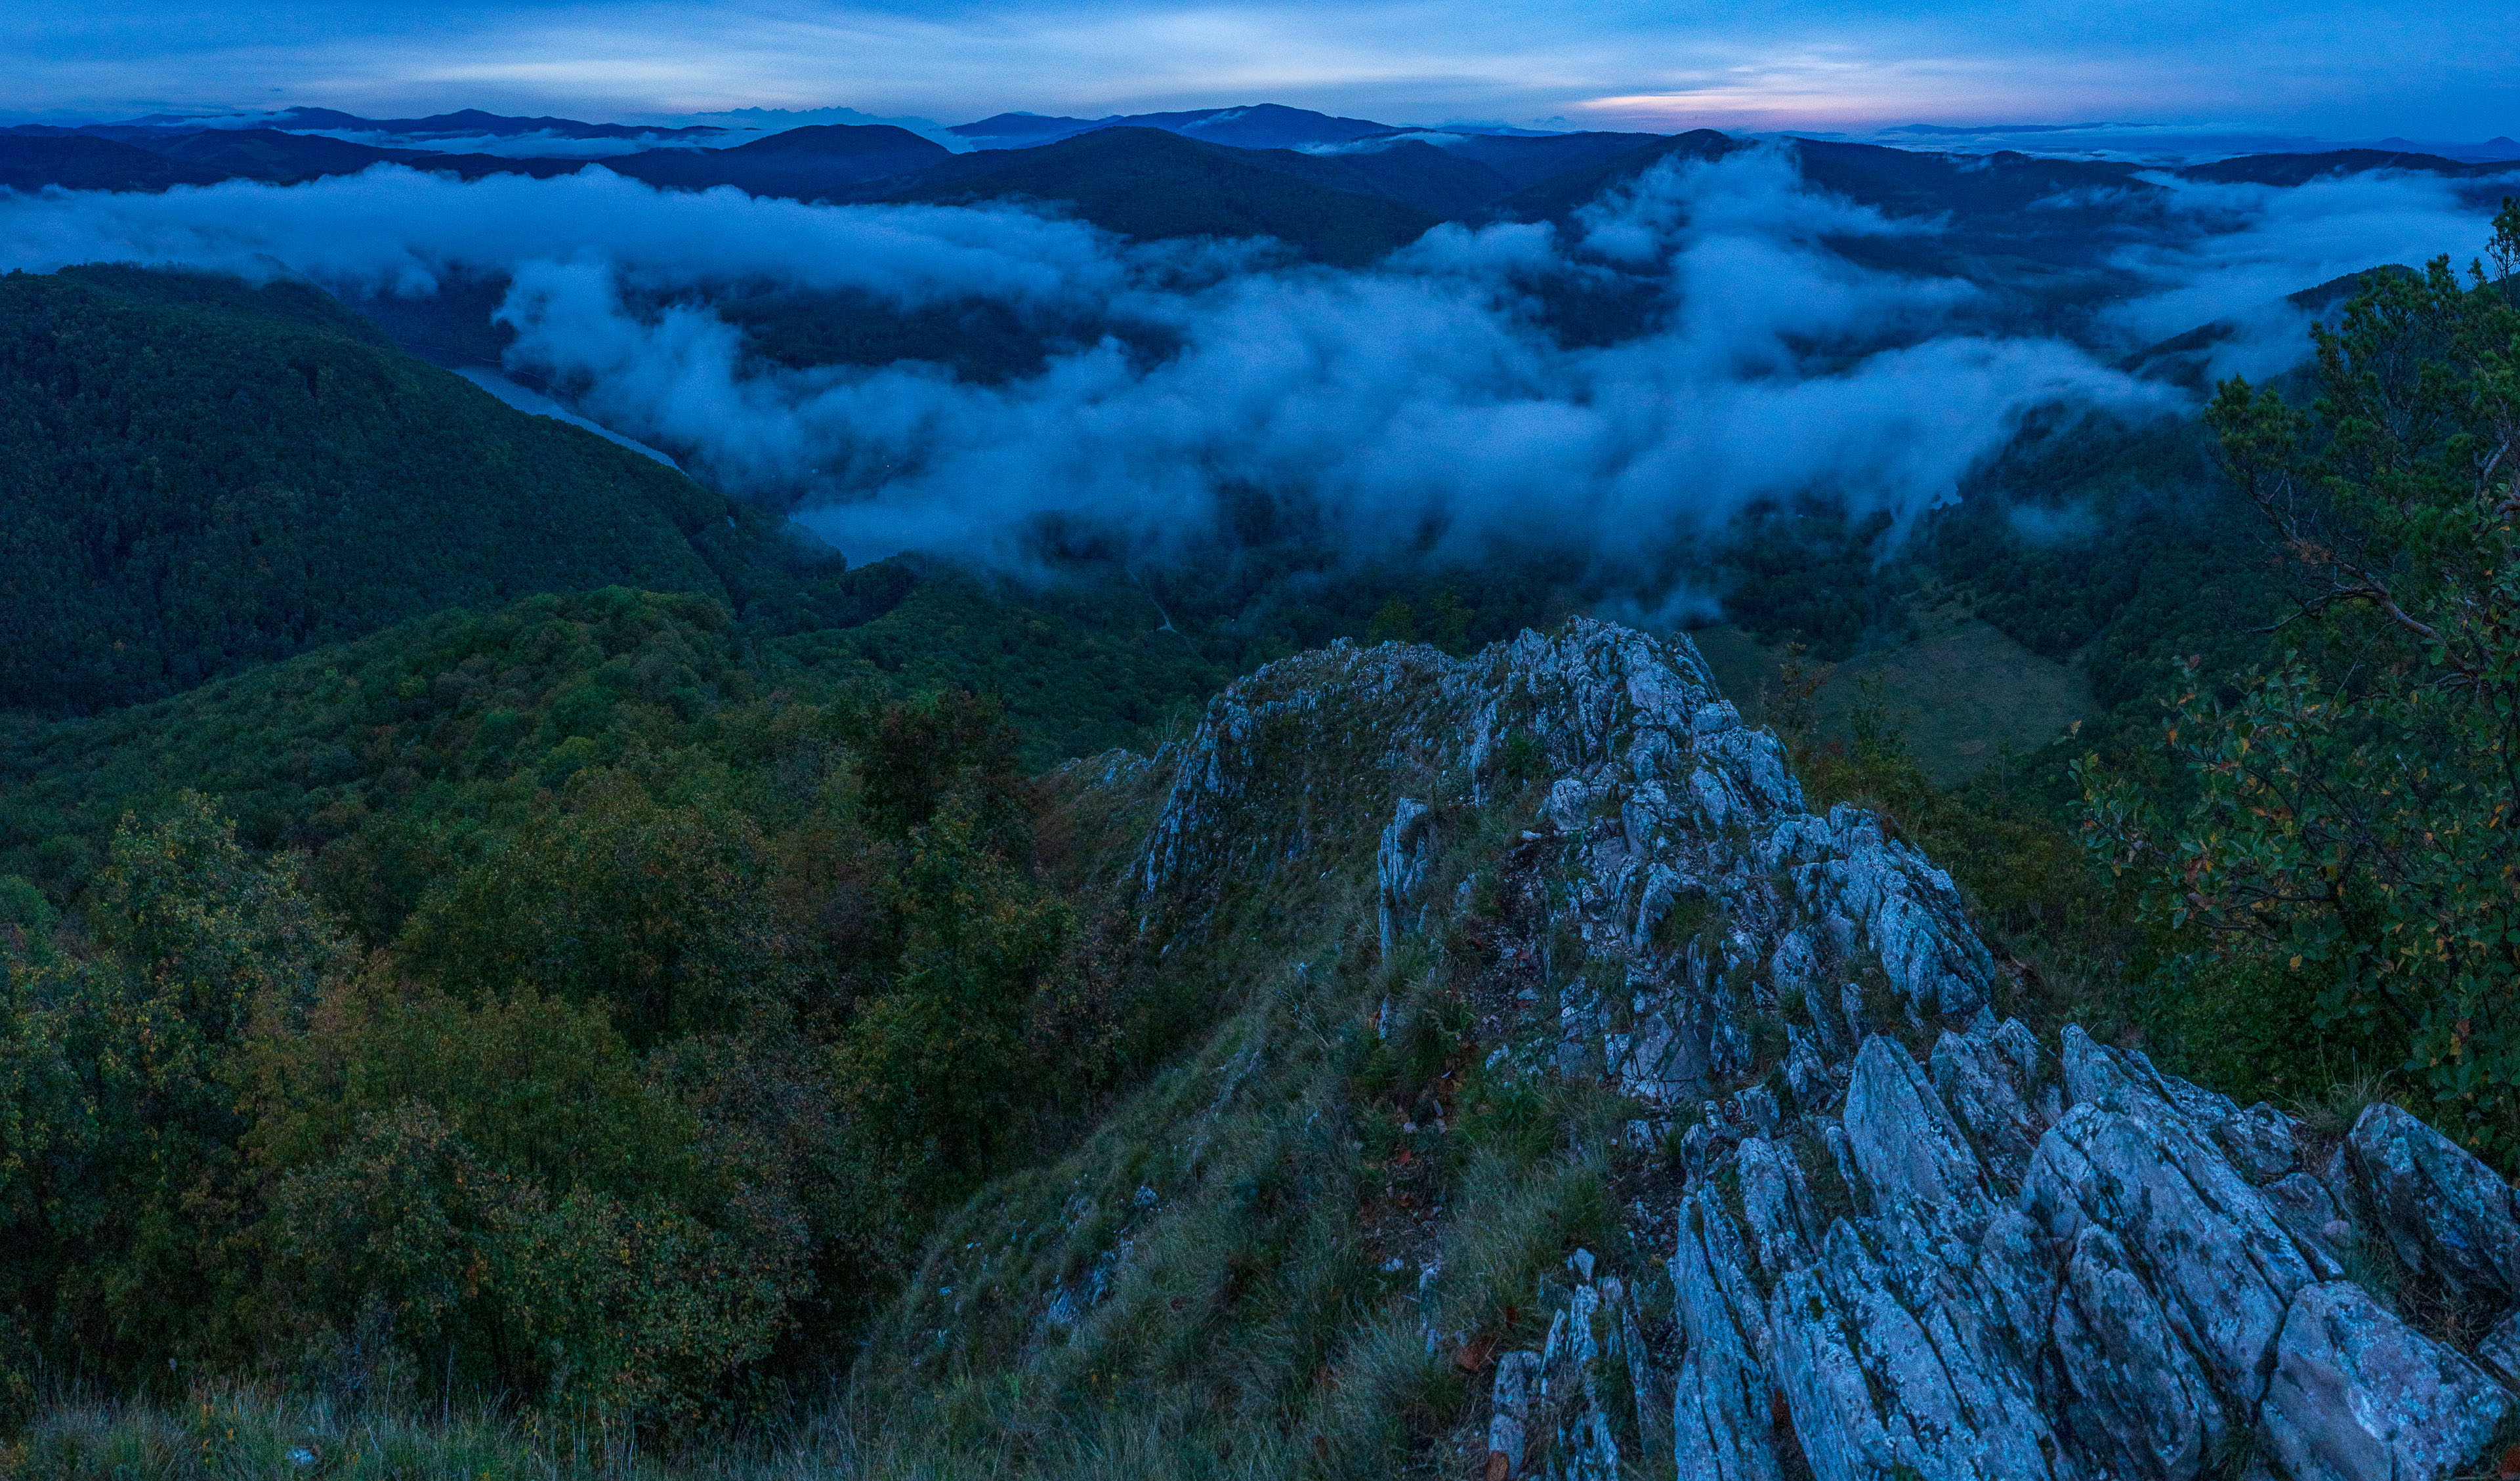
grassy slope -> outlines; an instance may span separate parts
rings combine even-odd
[[[874,1474],[984,1473],[993,1455],[1034,1454],[1051,1475],[1446,1474],[1469,1378],[1425,1349],[1416,1284],[1422,1264],[1440,1259],[1449,1275],[1437,1323],[1528,1343],[1541,1335],[1531,1292],[1575,1243],[1621,1259],[1602,1150],[1621,1112],[1613,1099],[1576,1085],[1490,1098],[1472,1064],[1457,1062],[1451,990],[1424,950],[1381,961],[1373,906],[1376,828],[1408,764],[1391,754],[1390,704],[1331,689],[1305,718],[1265,722],[1252,741],[1264,750],[1304,739],[1251,811],[1261,828],[1199,840],[1220,859],[1302,858],[1302,869],[1233,870],[1216,909],[1152,962],[1188,1050],[1068,1156],[994,1185],[938,1233],[916,1289],[871,1344],[844,1433],[886,1431],[869,1450]],[[1055,777],[1072,812],[1076,889],[1120,883],[1172,777],[1161,757],[1150,763],[1099,758]],[[1534,818],[1538,791],[1506,787],[1484,808],[1459,803],[1461,777],[1445,791],[1453,841],[1429,872],[1428,897],[1447,898]],[[1045,1286],[1084,1290],[1100,1277],[1110,1292],[1070,1329],[1046,1325],[1037,1301]],[[1457,1136],[1403,1128],[1423,1095],[1451,1101]],[[1425,1211],[1459,1199],[1490,1212],[1434,1229]],[[1315,654],[1280,671],[1282,678],[1335,669],[1336,654]],[[1115,1267],[1107,1253],[1125,1235],[1130,1253]]]
[[[1857,707],[1875,701],[1900,725],[1920,767],[1936,785],[1956,785],[1996,763],[2004,751],[2034,752],[2096,711],[2087,673],[2078,662],[2037,653],[1957,603],[1918,603],[1912,613],[1912,636],[1907,641],[1865,650],[1826,669],[1814,700],[1820,740],[1850,739]],[[1759,645],[1754,635],[1729,624],[1691,634],[1726,692],[1752,724],[1762,723],[1762,703],[1788,655],[1781,646]]]

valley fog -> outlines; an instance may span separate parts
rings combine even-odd
[[[1439,225],[1367,268],[1303,263],[1264,241],[1132,242],[1046,207],[834,204],[661,190],[604,172],[455,181],[395,166],[284,187],[239,181],[143,196],[70,191],[0,198],[0,263],[32,271],[98,259],[308,277],[339,292],[390,304],[426,304],[445,282],[490,282],[501,361],[609,428],[664,448],[727,490],[789,513],[857,562],[922,547],[1020,565],[1023,521],[1056,514],[1150,555],[1215,534],[1219,496],[1261,497],[1355,555],[1473,557],[1504,545],[1572,548],[1645,592],[1709,529],[1757,502],[1810,498],[1906,526],[2006,442],[2033,409],[2070,407],[2135,420],[2192,412],[2192,395],[2129,372],[2144,344],[2226,319],[2209,371],[2266,376],[2300,360],[2308,315],[2282,295],[2358,270],[2471,247],[2497,182],[2363,173],[2283,188],[2130,175],[2121,186],[2034,201],[2009,225],[2060,252],[2061,270],[2023,276],[1974,248],[1975,219],[1863,204],[1810,183],[1781,147],[1706,159],[1667,158],[1551,220]],[[765,355],[721,304],[783,294],[841,298],[859,318],[926,314],[956,336],[1018,341],[1012,369],[967,376],[934,356],[857,364],[784,364]],[[1571,322],[1603,299],[1609,324]]]
[[[940,123],[958,89],[759,88],[762,53],[637,40],[672,11],[807,65],[1025,56],[1024,89],[1095,85],[1000,0],[816,32],[821,11],[586,0],[504,43],[441,7],[409,23],[471,50],[400,91],[354,77],[440,65],[416,33],[293,67],[201,54],[233,94],[0,122],[0,1478],[863,1481],[2467,1481],[2520,1478],[2520,162],[2494,31],[2392,59],[2430,20],[2216,18],[1954,10],[1887,66],[1825,9],[1674,16],[1654,47],[1493,56],[1487,82],[1326,43],[1355,9],[1279,6],[1312,106],[1237,102],[1268,6],[1055,18],[1100,55],[1125,31],[1216,75]],[[133,5],[5,22],[15,62],[134,44]],[[2091,51],[2011,58],[2026,123],[1952,38],[2015,25]],[[1504,35],[1480,4],[1406,7],[1410,34]],[[187,13],[169,33],[293,29],[252,8]],[[1670,58],[1727,24],[1763,33],[1691,72]],[[1578,38],[1611,10],[1523,11],[1511,24]],[[1427,91],[1374,119],[1360,64]],[[596,119],[561,116],[570,87],[641,92]],[[2368,73],[2408,98],[2284,102]],[[2091,42],[2099,19],[2153,47],[2151,66]],[[315,8],[341,39],[393,8]]]

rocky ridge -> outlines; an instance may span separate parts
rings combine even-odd
[[[1440,1264],[1418,1273],[1428,1351],[1462,1350],[1484,1395],[1466,1462],[1489,1477],[1615,1477],[1637,1463],[1688,1478],[2442,1478],[2464,1473],[2520,1437],[2520,1199],[2493,1171],[2403,1109],[2375,1104],[2333,1145],[2269,1105],[2239,1106],[2069,1027],[2050,1041],[1994,1010],[2008,986],[1947,875],[1862,811],[1811,812],[1773,736],[1743,726],[1689,645],[1581,619],[1457,661],[1427,649],[1339,647],[1267,668],[1220,696],[1191,740],[1156,757],[1092,762],[1101,785],[1160,785],[1161,804],[1131,873],[1140,931],[1166,950],[1199,941],[1232,890],[1282,888],[1373,817],[1374,945],[1387,965],[1420,961],[1481,912],[1521,922],[1486,936],[1496,966],[1467,986],[1484,1075],[1596,1082],[1627,1098],[1626,1158],[1650,1168],[1622,1216],[1629,1246],[1655,1258],[1670,1288],[1655,1303],[1579,1249],[1552,1289],[1552,1324],[1537,1350],[1481,1354],[1474,1333],[1443,1330]],[[1447,893],[1433,883],[1475,814],[1508,785],[1545,800],[1492,861]],[[1039,1299],[1062,1326],[1100,1298],[1126,1244]],[[1505,908],[1473,898],[1480,876],[1510,898]]]

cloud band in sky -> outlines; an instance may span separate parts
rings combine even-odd
[[[2520,126],[2520,31],[2453,8],[2283,1],[2243,8],[2134,0],[2031,6],[1978,0],[1830,0],[1685,7],[1632,0],[1560,8],[1491,0],[1153,4],[1139,0],[882,3],[878,0],[564,0],[507,4],[255,0],[225,6],[128,0],[109,6],[19,6],[0,24],[0,108],[104,110],[314,104],[383,112],[477,106],[624,117],[747,107],[843,106],[955,121],[1015,108],[1087,114],[1274,101],[1410,124],[1471,117],[1599,127],[1836,128],[1905,120],[2216,119],[2350,136],[2483,137]]]

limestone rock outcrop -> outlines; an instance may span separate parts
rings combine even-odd
[[[1456,661],[1426,649],[1342,647],[1264,671],[1229,689],[1183,748],[1135,875],[1145,930],[1196,934],[1229,878],[1255,879],[1328,848],[1340,816],[1376,818],[1379,949],[1391,959],[1469,907],[1429,887],[1448,828],[1508,785],[1545,799],[1497,868],[1544,917],[1523,949],[1537,987],[1490,1005],[1493,1074],[1597,1078],[1639,1105],[1638,1144],[1669,1148],[1676,1198],[1628,1210],[1633,1246],[1662,1255],[1671,1319],[1648,1340],[1632,1312],[1634,1290],[1583,1264],[1543,1348],[1493,1365],[1488,1475],[1611,1476],[1622,1445],[1668,1447],[1682,1478],[2153,1481],[2206,1476],[2439,1481],[2520,1436],[2520,1201],[2495,1172],[2403,1109],[2376,1104],[2334,1145],[2269,1105],[2239,1106],[2071,1027],[2048,1039],[1997,1013],[2002,973],[1944,873],[1858,809],[1811,812],[1776,740],[1743,724],[1689,645],[1584,620]],[[2419,1290],[2485,1314],[2481,1340],[2424,1328]],[[1651,1420],[1615,1434],[1596,1394],[1617,1372]]]

